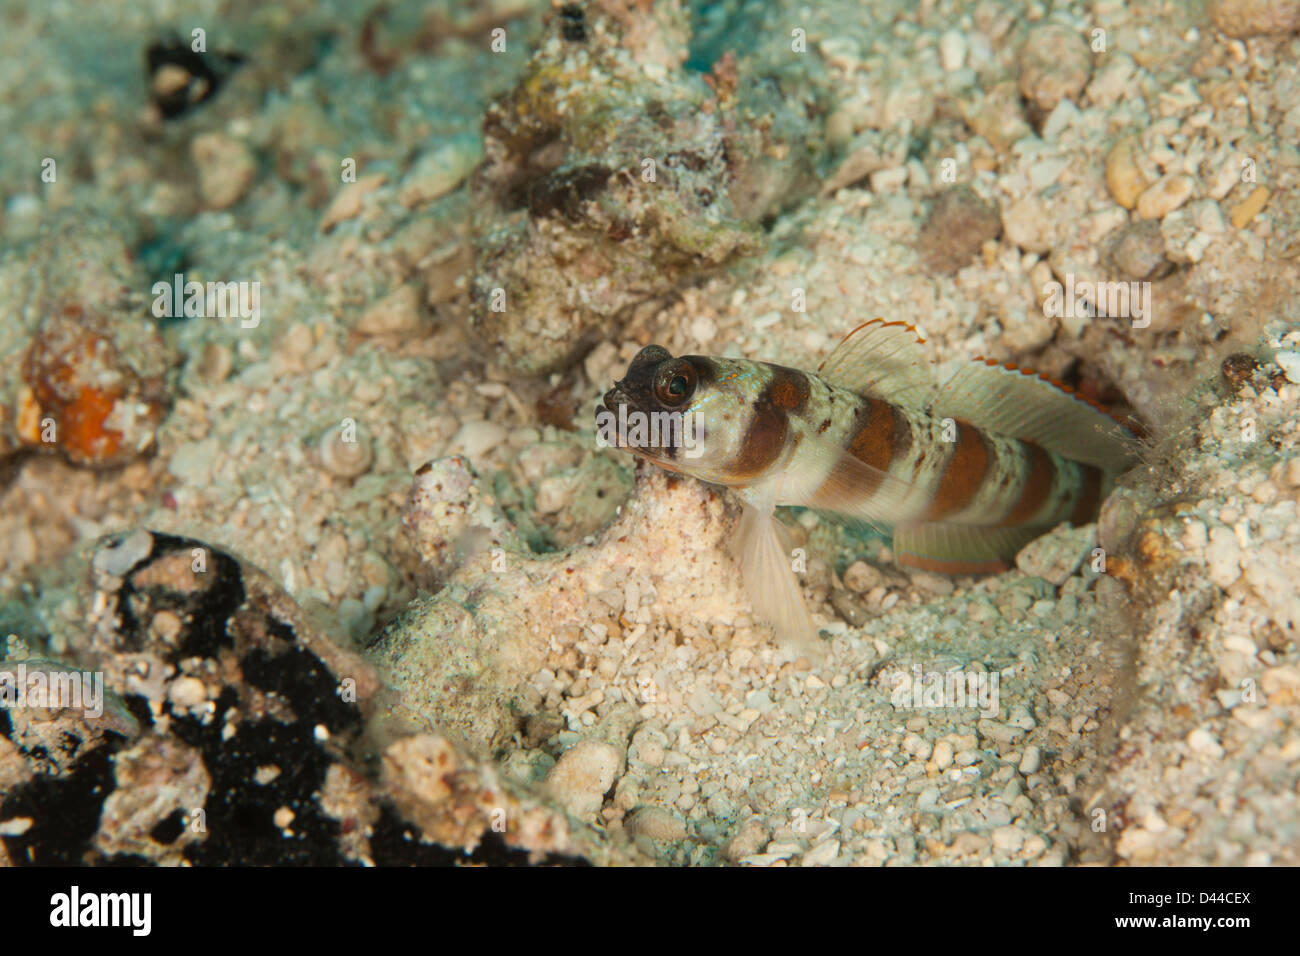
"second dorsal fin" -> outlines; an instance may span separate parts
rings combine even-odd
[[[861,324],[848,334],[819,366],[818,375],[829,384],[905,407],[924,408],[933,394],[935,385],[931,364],[922,339],[913,326],[903,322],[890,322],[877,318]]]
[[[979,358],[961,368],[937,393],[931,411],[935,416],[958,418],[992,433],[1036,443],[1067,458],[1117,473],[1134,463],[1137,437],[1106,411],[1065,386],[1014,364]]]

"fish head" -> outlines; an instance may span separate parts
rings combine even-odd
[[[717,387],[715,360],[700,356],[675,357],[662,346],[652,345],[643,348],[632,360],[624,377],[615,383],[596,410],[597,435],[602,445],[623,448],[668,470],[715,481],[729,452],[724,443],[709,442],[708,435],[721,436],[719,425],[725,407],[729,405],[726,393]]]

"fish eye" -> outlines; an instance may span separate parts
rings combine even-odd
[[[654,387],[655,396],[662,404],[668,407],[679,406],[688,400],[694,392],[697,381],[695,370],[689,362],[680,361],[672,363],[657,374]]]

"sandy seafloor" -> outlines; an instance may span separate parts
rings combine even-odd
[[[98,720],[75,708],[0,711],[0,862],[313,863],[575,862],[696,866],[1300,864],[1300,238],[1300,1],[653,3],[638,0],[344,3],[146,2],[5,2],[0,18],[0,659],[102,673],[114,695]],[[917,325],[943,376],[975,355],[1022,363],[1137,416],[1150,435],[1094,525],[1039,538],[1004,575],[951,579],[897,569],[884,539],[807,512],[786,515],[808,556],[802,584],[826,649],[822,661],[785,660],[746,599],[731,551],[739,507],[726,491],[650,469],[594,442],[594,403],[644,344],[813,368],[846,331],[876,315]],[[258,313],[157,317],[155,282],[256,282]],[[1141,315],[1052,308],[1050,283],[1139,282]],[[926,694],[937,674],[997,687],[996,708]]]

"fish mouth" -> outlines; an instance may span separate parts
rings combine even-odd
[[[630,404],[626,393],[622,391],[621,383],[615,383],[615,385],[604,394],[600,409],[616,413],[618,406]]]
[[[601,401],[596,405],[595,412],[598,425],[602,414],[618,415],[620,408],[626,407],[630,411],[634,410],[635,406],[621,387],[621,383],[617,383],[604,394]]]
[[[597,430],[609,427],[609,416],[615,416],[620,428],[617,448],[675,471],[670,463],[677,457],[676,449],[669,445],[657,445],[644,441],[627,441],[622,432],[625,422],[636,416],[650,416],[664,412],[663,405],[656,400],[652,386],[655,369],[664,361],[673,357],[667,350],[659,346],[652,345],[644,348],[633,358],[624,377],[614,382],[595,409]]]
[[[614,382],[613,387],[603,395],[603,410],[617,413],[620,407],[626,406],[628,410],[645,412],[653,410],[656,404],[653,398],[652,383],[655,369],[663,362],[672,358],[668,350],[656,345],[650,345],[641,349],[631,361],[623,378]]]
[[[627,416],[642,411],[640,404],[632,399],[625,390],[626,380],[615,382],[613,387],[606,392],[594,410],[598,429],[602,426],[601,417],[605,414],[617,417],[622,410]],[[666,457],[671,458],[671,451],[653,446],[619,442],[615,447],[621,450],[656,463],[662,463]]]

